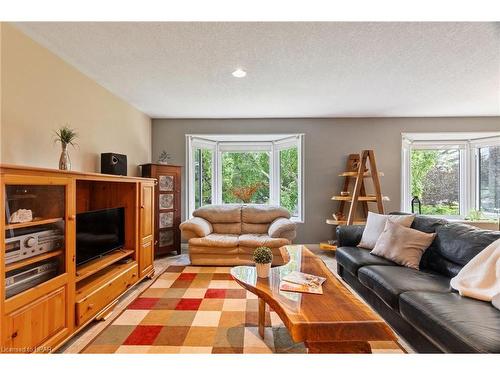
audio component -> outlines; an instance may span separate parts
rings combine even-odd
[[[6,239],[5,252],[5,264],[9,264],[18,261],[58,249],[63,247],[64,236],[62,231],[58,229],[51,229],[17,236]]]
[[[49,261],[45,262],[41,262],[34,265],[30,265],[21,269],[12,271],[6,274],[6,297],[8,298],[42,283],[50,279],[57,274],[58,265],[58,261]]]
[[[125,155],[114,153],[101,153],[101,173],[108,174],[116,175],[120,175],[127,176],[127,156]]]

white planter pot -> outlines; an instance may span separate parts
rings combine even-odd
[[[260,278],[268,278],[270,273],[271,263],[259,264],[261,263],[256,263],[257,276]]]

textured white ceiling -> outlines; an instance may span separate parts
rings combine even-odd
[[[47,23],[16,23],[24,32],[111,91],[154,118],[344,117],[423,116],[500,116],[500,23],[298,23],[294,22],[278,23],[96,23],[92,22],[74,23],[51,22]],[[230,74],[238,66],[248,71],[247,78],[237,79]]]

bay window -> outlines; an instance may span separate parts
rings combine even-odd
[[[403,135],[402,164],[402,210],[411,211],[411,200],[416,197],[420,201],[422,214],[462,218],[468,217],[479,218],[487,218],[498,212],[500,205],[500,133],[407,133]]]
[[[303,138],[302,134],[286,135],[187,135],[187,157],[188,161],[187,180],[187,199],[190,217],[194,209],[209,204],[249,203],[280,205],[288,209],[291,213],[293,220],[303,221],[303,192],[302,169],[303,163],[302,156]]]

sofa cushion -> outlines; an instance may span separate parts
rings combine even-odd
[[[189,241],[189,245],[197,246],[210,247],[220,247],[224,248],[237,247],[238,245],[238,235],[228,234],[221,234],[213,233],[209,235],[201,238],[191,238]]]
[[[241,234],[238,240],[239,246],[254,248],[254,249],[260,246],[266,246],[271,248],[275,248],[283,246],[290,244],[290,241],[284,238],[272,238],[265,234]]]
[[[399,295],[407,291],[427,291],[447,293],[451,291],[449,284],[450,279],[435,273],[424,272],[409,268],[397,266],[368,266],[358,269],[358,275],[359,281],[371,290],[390,307],[397,310],[398,306]]]
[[[370,250],[368,250],[352,246],[343,246],[336,249],[335,255],[337,262],[353,275],[357,275],[358,269],[364,266],[373,265],[397,265],[393,262],[378,256],[370,254]]]
[[[292,221],[290,219],[284,218],[278,218],[273,221],[269,227],[268,233],[270,237],[277,238],[281,238],[286,237],[282,234],[287,233],[295,232],[296,228],[296,224]]]
[[[437,228],[437,246],[436,251],[445,258],[453,262],[462,266],[466,264],[481,251],[498,239],[500,239],[500,231],[496,231],[482,230],[472,226],[464,224],[450,223]]]
[[[216,223],[234,223],[241,222],[241,205],[237,204],[225,204],[223,205],[209,205],[203,206],[197,209],[193,212],[193,216],[203,218],[213,224]]]
[[[439,227],[446,224],[447,222],[445,219],[437,218],[424,215],[416,215],[412,223],[411,228],[427,233],[435,233]]]
[[[236,256],[240,253],[240,249],[238,246],[234,247],[211,247],[203,246],[189,245],[189,251],[190,255],[196,254],[197,255],[215,256],[220,255],[231,255]]]
[[[264,223],[268,224],[279,217],[290,218],[290,213],[285,208],[277,206],[267,205],[244,205],[242,208],[241,221],[245,223],[256,223],[254,224]]]
[[[269,223],[259,223],[261,224],[247,223],[243,222],[241,226],[241,234],[267,234],[269,229]]]
[[[283,255],[280,249],[280,247],[270,247],[271,250],[273,254],[273,260],[272,264],[274,265],[278,263],[281,265],[288,262],[288,260],[284,263]],[[240,254],[242,254],[246,256],[250,256],[253,264],[253,254],[255,250],[255,247],[250,247],[240,246],[239,249]]]
[[[234,234],[238,235],[241,234],[242,226],[241,227],[241,222],[236,222],[238,223],[214,223],[212,224],[213,230],[214,233],[225,234]]]
[[[186,232],[190,235],[190,233],[194,233],[196,237],[203,237],[212,233],[213,229],[211,223],[204,219],[200,217],[194,217],[180,224],[181,231]],[[187,237],[190,238],[192,237]]]
[[[476,352],[493,353],[500,353],[500,311],[494,308],[490,303],[461,296],[455,293],[415,292],[407,292],[400,295],[400,311],[402,316],[417,329],[432,340],[444,351],[458,353]]]

